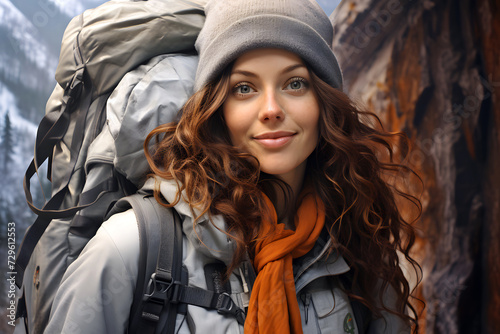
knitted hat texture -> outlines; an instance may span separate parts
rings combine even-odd
[[[313,0],[209,0],[205,8],[206,20],[195,45],[200,57],[195,83],[195,90],[198,90],[211,81],[216,79],[229,64],[245,52],[258,48],[281,48],[299,55],[313,70],[322,79],[335,88],[342,89],[342,74],[336,58],[331,48],[333,39],[333,27],[328,17],[321,7]]]

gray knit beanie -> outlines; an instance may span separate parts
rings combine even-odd
[[[209,0],[205,9],[206,21],[199,35],[195,45],[200,57],[195,83],[195,90],[198,90],[214,79],[234,60],[247,51],[258,48],[281,48],[292,52],[300,56],[313,70],[322,79],[335,88],[342,89],[342,74],[335,56],[332,51],[331,46],[333,38],[333,27],[327,15],[314,0]]]

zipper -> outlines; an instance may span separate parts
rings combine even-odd
[[[332,239],[328,239],[327,243],[325,245],[319,255],[318,255],[310,261],[304,265],[302,267],[297,273],[295,277],[294,276],[294,281],[297,282],[298,278],[323,256],[330,246],[332,241],[330,240]]]
[[[250,300],[248,285],[246,281],[245,276],[241,268],[242,267],[239,267],[239,271],[242,282],[243,289],[243,293],[240,294],[242,299],[244,309],[246,310],[248,308],[249,304],[249,298]]]
[[[308,311],[310,303],[311,298],[311,294],[309,293],[303,293],[305,294],[301,294],[301,299],[304,306],[305,314],[305,323],[307,326],[308,320]]]

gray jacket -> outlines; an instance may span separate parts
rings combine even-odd
[[[46,333],[126,333],[129,314],[138,273],[139,245],[138,229],[134,212],[130,210],[113,216],[101,226],[95,237],[89,242],[81,254],[68,269],[62,281],[55,299]],[[350,304],[346,296],[339,288],[335,276],[349,271],[349,267],[341,256],[335,253],[326,256],[331,241],[324,242],[320,239],[314,249],[294,264],[295,281],[304,333],[358,333],[357,329],[344,331],[347,313],[353,314]],[[203,215],[193,230],[193,218],[198,212],[182,200],[174,207],[183,220],[183,262],[189,273],[189,285],[207,289],[203,267],[207,264],[219,260],[228,265],[231,260],[234,245],[231,240],[208,221],[208,215]],[[186,316],[178,314],[176,326],[178,333],[243,333],[243,327],[233,318],[219,314],[214,310],[188,305]],[[385,313],[384,318],[373,320],[368,333],[406,333],[410,330],[399,318]],[[232,297],[239,307],[244,307],[247,296],[243,293],[242,280],[239,270],[235,270],[229,280],[231,285]],[[177,187],[174,182],[162,180],[159,183],[162,195],[169,201],[174,201]],[[211,220],[217,228],[224,229],[223,217],[215,216]],[[146,187],[152,187],[155,180],[151,179],[146,183]],[[392,294],[383,297],[390,302]],[[264,307],[273,307],[271,303]]]

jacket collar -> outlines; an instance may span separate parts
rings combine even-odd
[[[230,264],[235,248],[234,241],[225,233],[226,227],[223,217],[219,215],[209,217],[208,213],[205,213],[193,224],[195,217],[199,216],[202,211],[198,208],[193,208],[187,203],[185,192],[182,192],[179,200],[174,208],[183,220],[183,232],[195,247],[199,251],[207,256],[217,259],[225,263],[226,267]],[[332,241],[329,236],[318,238],[318,241],[313,249],[299,260],[295,277],[297,291],[303,286],[315,279],[324,276],[341,274],[346,272],[350,269],[340,253],[334,251],[328,254]],[[144,188],[149,190],[159,189],[161,193],[168,202],[172,203],[177,199],[178,187],[177,183],[173,180],[168,180],[158,177],[147,179]]]
[[[331,238],[328,236],[326,243],[323,239],[318,238],[318,241],[311,251],[296,261],[297,270],[294,270],[294,277],[297,293],[311,282],[321,277],[339,275],[348,272],[350,268],[340,253],[336,249],[329,253],[332,242]]]
[[[193,208],[189,205],[184,191],[183,191],[178,202],[173,207],[181,217],[183,221],[183,232],[196,250],[208,257],[223,261],[227,267],[230,263],[236,246],[233,240],[225,233],[226,229],[225,223],[223,217],[219,215],[210,216],[206,212],[197,219],[195,224],[195,218],[201,214],[200,208]],[[178,184],[173,180],[168,180],[157,177],[147,179],[144,188],[149,190],[158,189],[163,196],[170,204],[177,200]]]

